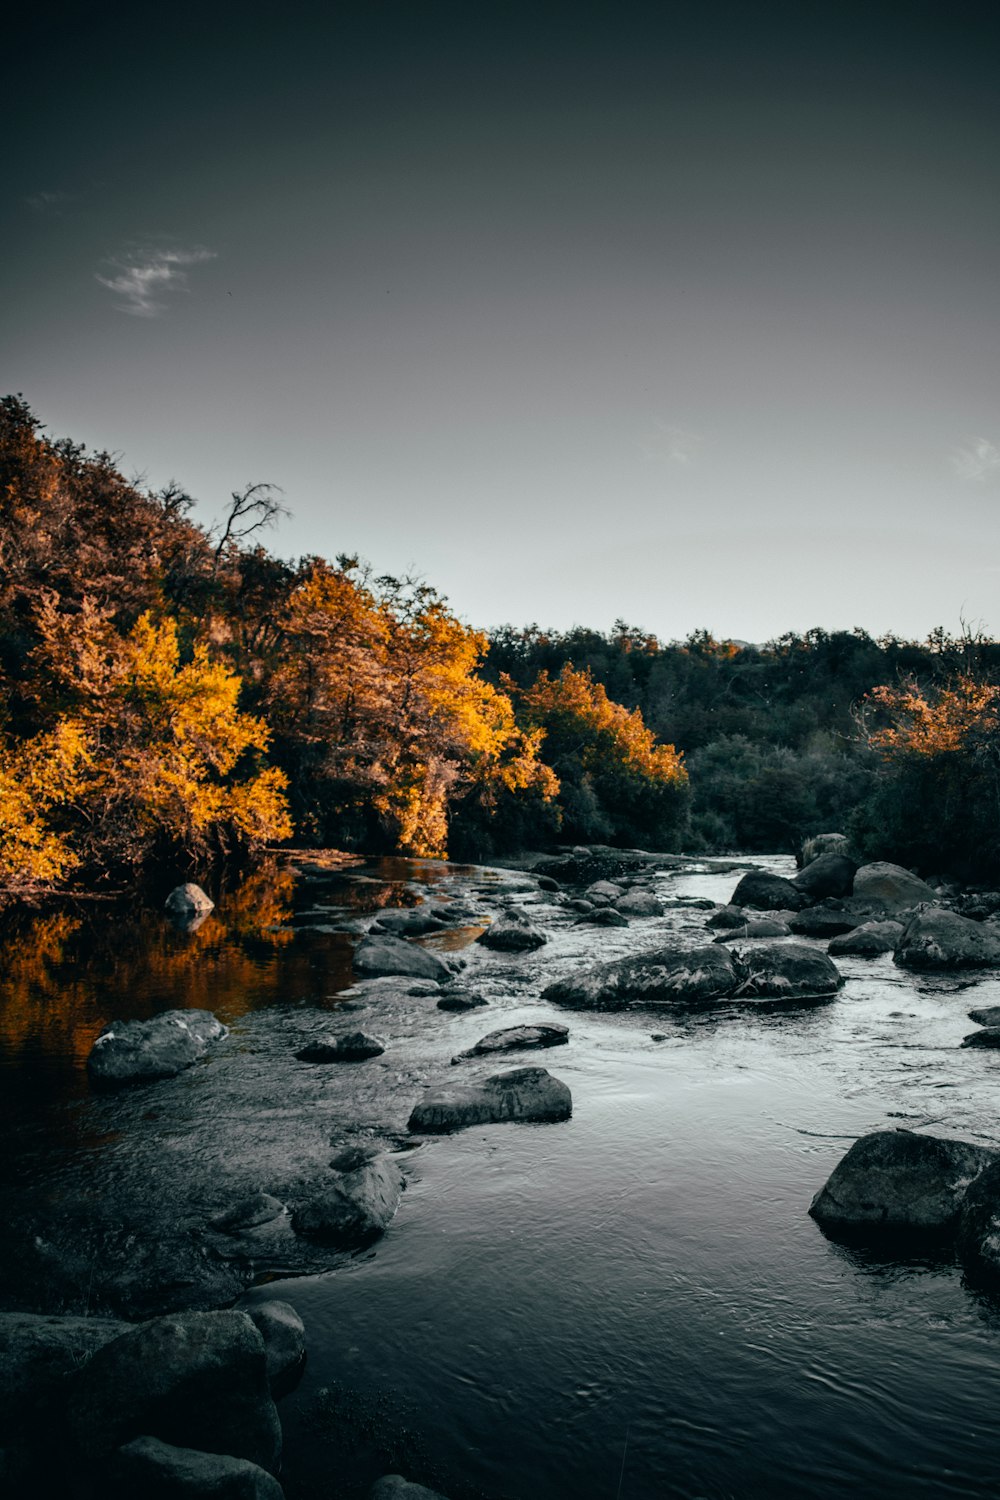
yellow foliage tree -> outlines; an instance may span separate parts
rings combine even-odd
[[[80,862],[66,834],[55,828],[52,819],[71,806],[79,796],[94,762],[86,735],[78,721],[62,717],[51,732],[0,747],[0,884],[6,891],[22,893],[33,888],[58,882]]]

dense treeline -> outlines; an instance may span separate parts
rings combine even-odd
[[[212,531],[192,520],[192,501],[177,485],[151,494],[124,480],[111,456],[47,437],[21,397],[0,400],[0,886],[23,890],[139,869],[161,860],[249,859],[275,841],[479,858],[553,842],[604,841],[663,848],[787,850],[809,833],[848,825],[864,850],[926,866],[988,871],[1000,864],[1000,787],[996,643],[936,634],[925,644],[818,630],[759,646],[717,641],[705,630],[670,645],[620,623],[611,634],[504,629],[487,636],[457,619],[437,592],[422,582],[376,575],[355,558],[280,560],[261,545],[261,532],[282,509],[277,492],[258,484],[240,492]]]

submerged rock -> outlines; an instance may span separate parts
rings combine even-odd
[[[107,1475],[113,1500],[128,1500],[141,1496],[143,1500],[210,1500],[284,1500],[284,1491],[276,1479],[262,1467],[243,1459],[176,1446],[153,1437],[142,1436],[121,1447],[109,1463]]]
[[[790,943],[775,943],[753,948],[739,954],[735,963],[739,981],[732,993],[732,999],[755,999],[797,1000],[832,996],[843,984],[843,978],[827,955],[800,944]]]
[[[536,927],[525,914],[515,907],[502,912],[498,919],[477,937],[476,942],[495,951],[508,952],[522,952],[534,950],[542,946],[548,941],[547,936]]]
[[[806,905],[808,897],[790,881],[765,871],[751,871],[741,879],[730,900],[730,904],[739,907],[750,907],[765,910],[789,909],[795,911]]]
[[[617,960],[582,972],[551,984],[542,993],[542,998],[561,1005],[585,1009],[609,1010],[711,1001],[728,995],[738,984],[738,974],[727,948],[709,945],[690,949],[673,946],[656,949],[634,957]]]
[[[896,949],[895,962],[902,967],[915,970],[946,970],[971,967],[976,968],[1000,966],[1000,936],[993,927],[961,916],[942,907],[934,907],[917,913],[908,923]]]
[[[902,1229],[939,1230],[955,1223],[970,1184],[999,1158],[996,1151],[966,1142],[915,1134],[905,1130],[871,1132],[857,1140],[813,1199],[809,1212],[821,1225],[843,1229],[855,1227],[886,1231]]]
[[[524,1025],[505,1028],[487,1034],[471,1048],[453,1058],[453,1064],[468,1058],[477,1057],[503,1051],[545,1048],[568,1043],[569,1037],[569,1027],[556,1023],[539,1023],[534,1025]]]
[[[399,1167],[388,1158],[362,1149],[347,1150],[331,1161],[334,1177],[320,1185],[293,1210],[292,1225],[296,1232],[340,1249],[350,1249],[366,1244],[383,1233],[396,1213],[403,1187],[403,1179]]]
[[[390,976],[399,975],[419,979],[435,980],[444,983],[451,979],[451,972],[446,964],[432,952],[389,934],[371,936],[358,945],[353,956],[354,967],[361,973],[376,976]]]
[[[296,1052],[296,1058],[301,1061],[318,1064],[341,1062],[360,1062],[383,1054],[386,1050],[384,1042],[379,1039],[359,1031],[335,1036],[319,1037]]]
[[[855,874],[853,892],[855,897],[890,912],[902,911],[927,901],[934,901],[937,895],[931,887],[903,867],[887,862],[874,862],[859,867]]]
[[[276,1472],[281,1449],[281,1426],[268,1385],[263,1337],[245,1312],[229,1310],[172,1315],[139,1325],[100,1349],[83,1369],[68,1406],[70,1429],[77,1446],[88,1456],[100,1459],[139,1436],[157,1437],[170,1444],[242,1458]]]
[[[226,1036],[228,1030],[210,1012],[202,1010],[170,1010],[149,1020],[111,1021],[98,1035],[87,1061],[88,1074],[95,1084],[111,1088],[152,1081],[174,1076],[204,1056],[210,1044]]]
[[[571,1093],[567,1086],[542,1068],[525,1067],[489,1077],[482,1083],[431,1089],[413,1109],[407,1126],[412,1133],[445,1134],[473,1125],[511,1121],[534,1122],[555,1122],[568,1119],[572,1111]]]
[[[904,930],[903,924],[891,921],[866,922],[851,930],[833,938],[828,946],[828,952],[831,956],[846,955],[869,957],[893,951],[901,938]]]
[[[823,852],[809,862],[793,879],[793,885],[807,896],[811,903],[827,897],[837,898],[851,896],[855,873],[858,867],[854,860],[840,852]]]

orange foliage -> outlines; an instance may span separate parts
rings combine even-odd
[[[1000,727],[1000,686],[983,681],[971,674],[961,674],[947,687],[931,690],[921,688],[913,680],[900,687],[880,686],[871,693],[869,701],[890,716],[890,723],[869,732],[868,743],[890,759],[901,754],[929,757],[964,751],[972,739],[987,734],[995,735]]]

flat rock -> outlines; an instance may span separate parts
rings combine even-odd
[[[730,905],[767,910],[788,909],[795,911],[808,904],[808,898],[791,881],[765,871],[750,871],[741,879],[730,899]]]
[[[810,1204],[809,1213],[824,1226],[842,1229],[855,1227],[886,1231],[904,1229],[939,1230],[955,1223],[968,1188],[984,1170],[998,1159],[995,1151],[971,1143],[895,1130],[874,1132],[857,1139]]]
[[[230,1310],[169,1315],[141,1324],[98,1350],[82,1371],[68,1406],[70,1431],[78,1447],[90,1458],[101,1458],[140,1436],[159,1437],[164,1443],[241,1458],[275,1473],[281,1452],[281,1427],[268,1385],[265,1349],[261,1334],[244,1312]]]
[[[740,953],[735,960],[738,981],[731,998],[745,1000],[792,1000],[831,997],[843,985],[843,979],[837,968],[825,953],[794,943],[774,943],[759,946]]]
[[[739,982],[731,954],[723,947],[708,945],[691,949],[669,946],[595,967],[549,985],[541,994],[544,999],[576,1009],[615,1010],[687,1003],[702,1003],[729,995]]]
[[[444,1134],[475,1125],[511,1121],[534,1122],[554,1122],[568,1119],[572,1111],[571,1093],[567,1086],[542,1068],[524,1067],[490,1077],[480,1084],[458,1085],[430,1090],[414,1108],[407,1126],[412,1133]]]
[[[351,1249],[367,1244],[383,1233],[396,1213],[403,1187],[402,1175],[396,1163],[384,1156],[368,1155],[364,1152],[350,1151],[333,1160],[331,1179],[320,1184],[293,1209],[292,1226],[296,1232],[340,1249]]]
[[[535,950],[544,945],[548,940],[546,935],[537,928],[523,912],[516,907],[503,911],[495,922],[477,937],[475,941],[492,950],[515,953]]]
[[[853,895],[857,898],[879,907],[890,913],[906,910],[923,902],[933,902],[936,898],[936,893],[931,887],[903,867],[887,862],[873,862],[859,867],[854,875]]]
[[[664,914],[664,906],[652,892],[637,890],[629,893],[615,900],[615,906],[618,912],[628,917],[656,917]]]
[[[895,952],[895,962],[902,967],[914,970],[935,971],[963,968],[986,968],[1000,966],[1000,936],[987,924],[962,917],[946,908],[932,907],[918,913],[908,922]]]
[[[826,897],[846,897],[852,894],[855,873],[858,867],[854,860],[839,852],[823,852],[807,863],[793,879],[792,884],[804,894],[811,903]]]
[[[427,979],[445,983],[453,977],[446,964],[432,952],[389,934],[371,936],[360,943],[353,953],[354,968],[361,973],[380,977],[398,975],[418,979]]]
[[[386,1050],[384,1041],[359,1031],[333,1036],[326,1036],[315,1039],[294,1054],[298,1060],[315,1064],[360,1062],[383,1054]]]
[[[903,924],[891,921],[865,922],[852,930],[834,937],[828,945],[828,952],[831,956],[842,955],[869,957],[893,951],[901,938],[904,930]]]
[[[121,1447],[108,1465],[107,1478],[113,1500],[181,1500],[261,1500],[283,1500],[284,1492],[277,1480],[264,1469],[243,1459],[175,1446],[153,1437],[142,1436]]]
[[[231,1234],[239,1234],[272,1222],[284,1213],[284,1204],[274,1196],[261,1192],[240,1200],[210,1221],[210,1227],[220,1232]]]
[[[485,1036],[471,1048],[457,1055],[452,1061],[456,1063],[464,1059],[482,1056],[504,1051],[546,1048],[567,1043],[569,1039],[569,1027],[556,1023],[540,1023],[532,1025],[513,1026],[494,1031]]]
[[[23,1427],[38,1418],[49,1422],[54,1404],[65,1394],[71,1379],[99,1349],[129,1330],[129,1323],[112,1319],[3,1312],[0,1316],[0,1439],[20,1438]]]
[[[272,1396],[277,1397],[288,1392],[296,1382],[304,1366],[306,1354],[305,1331],[303,1321],[291,1304],[278,1298],[249,1304],[240,1309],[247,1313],[262,1336],[265,1349],[267,1374]]]
[[[98,1034],[87,1061],[88,1074],[94,1084],[107,1088],[123,1087],[175,1076],[205,1055],[210,1044],[227,1035],[227,1029],[210,1012],[202,1010],[170,1010],[148,1020],[112,1021]]]

